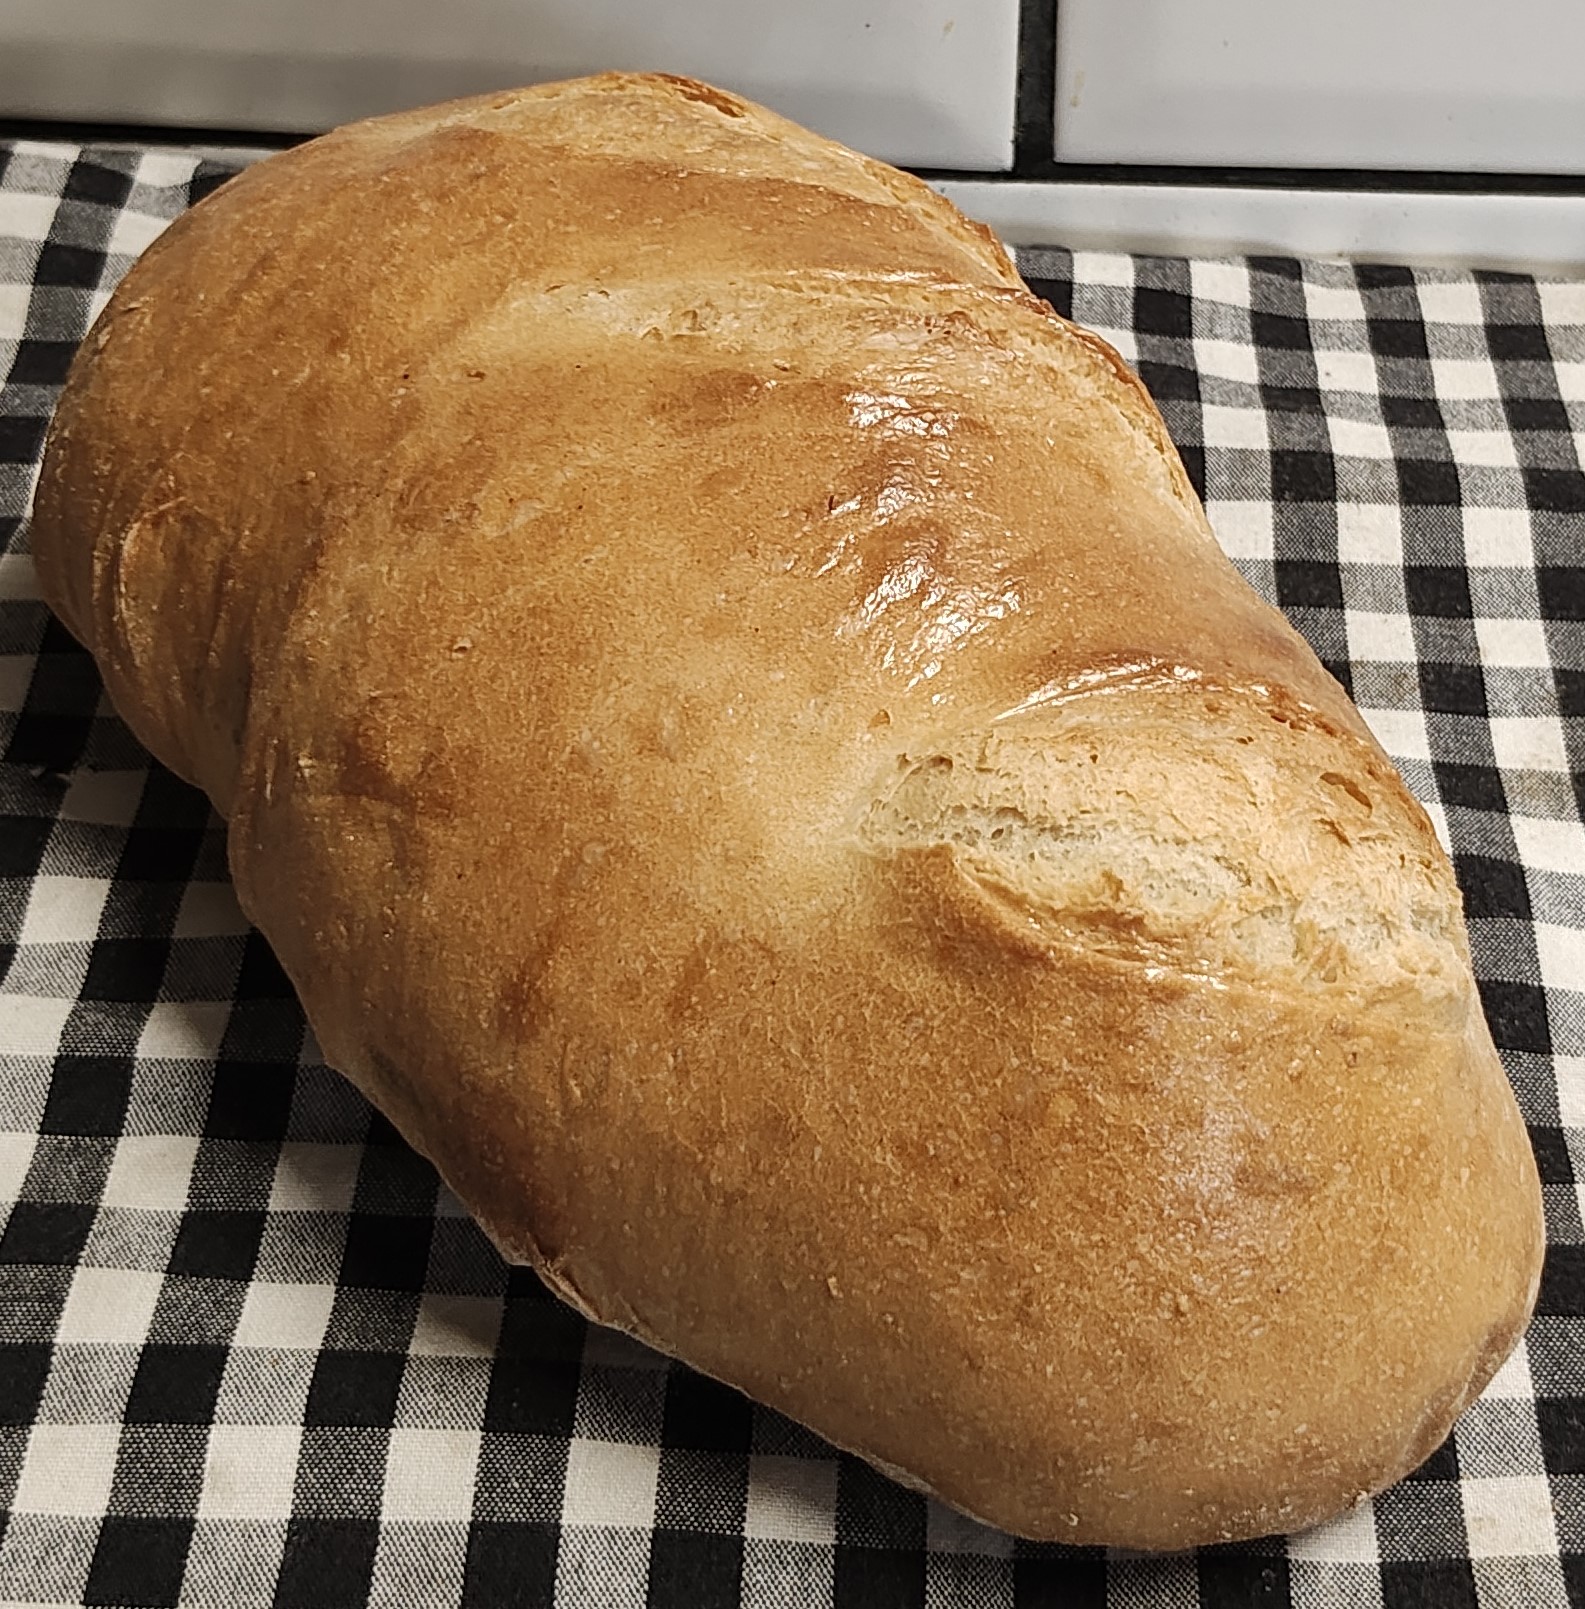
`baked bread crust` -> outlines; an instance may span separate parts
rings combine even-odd
[[[173,225],[126,277],[75,364],[49,440],[31,534],[44,594],[93,654],[133,731],[226,813],[237,894],[292,976],[324,1052],[425,1152],[499,1245],[581,1309],[717,1375],[974,1515],[1028,1536],[1165,1549],[1301,1527],[1396,1479],[1429,1453],[1514,1344],[1535,1299],[1544,1231],[1528,1138],[1479,1011],[1452,872],[1426,820],[1337,684],[1220,553],[1150,398],[1113,352],[1027,293],[997,242],[921,184],[710,87],[660,76],[606,75],[361,123],[254,166]]]

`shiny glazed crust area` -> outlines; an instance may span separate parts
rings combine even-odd
[[[1397,1478],[1430,1452],[1520,1335],[1535,1295],[1543,1236],[1528,1139],[1479,1011],[1452,872],[1425,819],[1336,683],[1221,556],[1150,399],[1112,351],[1028,294],[996,241],[916,181],[689,80],[611,74],[354,125],[248,170],[169,229],[124,281],[75,364],[49,443],[32,533],[45,594],[94,655],[133,730],[227,814],[238,895],[293,977],[323,1049],[424,1151],[497,1241],[585,1312],[685,1358],[983,1519],[1031,1536],[1165,1549],[1309,1525]]]

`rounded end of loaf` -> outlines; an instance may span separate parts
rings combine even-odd
[[[1376,748],[1270,691],[1221,687],[1182,671],[1135,670],[1036,698],[991,725],[908,748],[865,800],[858,833],[879,888],[878,930],[918,934],[916,959],[960,981],[947,1020],[897,1033],[879,1058],[916,1056],[942,1078],[956,1057],[989,1107],[984,1216],[953,1226],[953,1245],[1010,1247],[1003,1261],[957,1270],[969,1312],[940,1350],[965,1364],[944,1402],[918,1405],[921,1426],[964,1416],[958,1441],[902,1461],[941,1496],[990,1523],[1039,1539],[1169,1550],[1307,1528],[1394,1482],[1427,1458],[1518,1342],[1535,1302],[1544,1248],[1540,1188],[1527,1133],[1479,1009],[1452,871],[1423,813]]]
[[[891,1118],[848,1144],[846,1200],[864,1203],[865,1241],[843,1245],[820,1355],[867,1357],[852,1387],[834,1370],[738,1381],[984,1521],[1038,1539],[1170,1550],[1308,1527],[1392,1483],[1426,1458],[1517,1342],[1535,1302],[1544,1238],[1535,1161],[1472,986],[1452,873],[1422,813],[1374,749],[1269,693],[1202,685],[1181,675],[1117,677],[1072,696],[1049,696],[988,726],[908,747],[884,772],[858,814],[863,916],[827,944],[839,956],[869,945],[893,988],[845,1063],[889,1069]],[[836,963],[808,958],[829,1011],[852,1024],[866,1009]],[[922,1313],[900,1290],[894,1264],[938,1304]],[[1204,742],[1186,754],[1180,734],[1191,720]],[[853,1163],[873,1143],[892,1166]],[[963,1125],[923,1117],[932,1108],[965,1114]],[[842,1326],[847,1301],[871,1335]]]

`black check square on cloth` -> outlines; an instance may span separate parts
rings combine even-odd
[[[8,1604],[561,1606],[565,1609],[1035,1606],[1585,1607],[1585,478],[1585,282],[1272,259],[1195,261],[1026,249],[1020,263],[1039,291],[1133,360],[1161,405],[1223,543],[1257,589],[1284,608],[1351,692],[1453,850],[1485,1003],[1542,1165],[1551,1244],[1538,1314],[1527,1341],[1424,1469],[1328,1527],[1297,1537],[1161,1559],[1014,1543],[900,1489],[776,1415],[580,1318],[497,1257],[433,1174],[317,1055],[284,977],[231,898],[221,828],[203,799],[153,764],[108,708],[92,664],[42,606],[27,551],[26,515],[44,431],[71,354],[120,275],[169,220],[227,175],[194,152],[17,143],[0,148],[0,948],[0,1593]]]

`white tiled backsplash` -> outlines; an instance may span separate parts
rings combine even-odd
[[[1013,168],[1021,0],[0,0],[0,116],[303,133],[377,111],[610,67],[675,70],[724,84],[846,142],[903,165],[963,172],[943,188],[1012,240],[1160,250],[1269,250],[1568,269],[1585,268],[1585,195],[1366,194],[1367,184],[1315,190],[1117,183],[1104,173],[993,177]],[[1498,10],[1462,0],[1332,0],[1326,7],[1271,0],[1022,0],[1031,39],[1057,37],[1052,142],[1033,154],[1059,162],[1585,174],[1585,0],[1509,0]]]
[[[1011,164],[1018,25],[1016,0],[160,0],[0,0],[0,114],[308,132],[383,110],[610,68],[666,70],[714,81],[887,160],[909,165],[994,170]]]
[[[1075,162],[1191,163],[1340,168],[1376,167],[1585,173],[1585,5],[1579,0],[1507,0],[1500,7],[1461,0],[1328,0],[1323,6],[1284,0],[1061,0],[1057,16],[1056,153]]]

